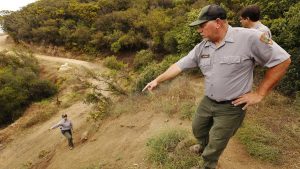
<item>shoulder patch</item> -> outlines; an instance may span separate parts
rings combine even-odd
[[[272,39],[267,36],[266,33],[263,33],[260,37],[260,41],[267,44],[272,45],[273,43]]]

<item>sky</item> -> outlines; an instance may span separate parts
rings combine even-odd
[[[21,9],[21,7],[23,7],[37,0],[0,0],[0,11],[2,10],[6,10],[15,11]],[[4,33],[3,32],[1,28],[0,26],[0,33]]]
[[[37,0],[0,0],[0,10],[10,10],[14,11],[18,10],[22,7],[26,6],[26,5],[35,1]]]

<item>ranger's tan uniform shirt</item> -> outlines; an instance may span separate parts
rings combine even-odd
[[[228,30],[223,42],[217,48],[214,43],[209,42],[211,41],[204,40],[193,48],[188,55],[179,60],[176,64],[183,70],[190,68],[199,67],[201,70],[205,78],[205,95],[214,100],[221,101],[233,100],[242,95],[251,91],[253,80],[253,71],[256,63],[262,66],[269,67],[275,66],[288,59],[290,55],[276,43],[269,38],[263,33],[253,29],[239,28],[234,28],[229,26]]]
[[[252,29],[256,29],[260,31],[265,33],[269,38],[272,38],[271,32],[269,28],[261,23],[262,22],[258,21],[256,23],[252,28]]]

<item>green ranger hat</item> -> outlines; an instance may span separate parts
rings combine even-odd
[[[196,26],[204,23],[208,21],[217,19],[218,18],[222,19],[222,20],[227,18],[227,15],[225,10],[221,7],[217,5],[213,4],[214,5],[208,5],[202,8],[199,14],[198,19],[190,24],[188,25],[191,26]]]

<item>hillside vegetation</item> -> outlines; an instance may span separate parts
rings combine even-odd
[[[193,28],[189,28],[188,24],[197,17],[200,8],[206,4],[211,3],[215,3],[220,4],[225,7],[228,12],[228,18],[232,26],[239,26],[238,13],[242,7],[251,4],[258,4],[262,10],[262,22],[269,26],[273,35],[273,39],[291,54],[293,62],[285,78],[281,83],[278,88],[283,93],[291,96],[295,96],[296,92],[300,90],[300,66],[299,48],[300,44],[300,26],[299,17],[300,3],[296,0],[287,1],[283,0],[278,1],[274,0],[269,1],[259,0],[232,1],[212,0],[207,1],[198,0],[59,0],[40,0],[25,7],[19,11],[10,13],[4,10],[3,25],[4,30],[17,42],[22,41],[39,44],[61,46],[72,50],[79,51],[95,55],[102,55],[106,53],[133,52],[137,52],[141,50],[148,50],[155,53],[151,60],[161,59],[170,54],[175,55],[186,54],[194,45],[200,41],[198,33]]]
[[[0,125],[8,124],[12,122],[22,115],[27,106],[31,103],[54,95],[57,91],[56,87],[48,80],[43,80],[39,78],[39,67],[37,61],[31,54],[11,51],[1,51],[0,54]]]

